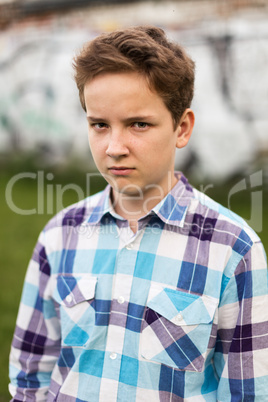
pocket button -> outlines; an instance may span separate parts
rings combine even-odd
[[[175,322],[178,323],[179,323],[183,320],[183,316],[180,312],[175,318]]]
[[[73,299],[71,295],[67,295],[66,299],[67,303],[71,303]]]

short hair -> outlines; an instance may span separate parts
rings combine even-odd
[[[152,26],[138,26],[130,28],[102,34],[86,44],[75,58],[73,62],[75,73],[74,77],[79,91],[79,95],[82,107],[86,111],[84,92],[84,88],[86,84],[98,75],[106,73],[137,72],[145,76],[150,89],[156,92],[162,99],[167,108],[171,114],[176,127],[182,115],[186,108],[190,107],[194,91],[194,75],[195,65],[193,61],[187,54],[183,47],[178,44],[168,40],[164,31],[160,28]]]

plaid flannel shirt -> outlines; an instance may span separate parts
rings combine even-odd
[[[168,195],[145,217],[139,220],[139,228],[135,236],[130,230],[126,221],[115,214],[110,204],[110,187],[68,208],[55,216],[48,224],[40,236],[27,272],[10,357],[10,390],[14,401],[123,401],[261,401],[268,401],[268,302],[267,269],[265,254],[259,238],[240,218],[191,187],[182,175],[180,180]]]

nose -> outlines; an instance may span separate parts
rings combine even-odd
[[[117,158],[128,155],[129,151],[129,150],[126,143],[126,134],[124,130],[116,129],[117,130],[112,130],[112,131],[109,138],[109,142],[106,150],[106,154],[111,157],[113,158]]]

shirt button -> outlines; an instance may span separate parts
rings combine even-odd
[[[113,353],[110,354],[110,359],[115,360],[117,358],[117,354],[113,352]]]
[[[132,250],[133,248],[133,244],[128,244],[126,247],[127,250]]]
[[[71,294],[67,295],[66,300],[68,303],[71,303],[73,299],[71,295],[69,295]]]
[[[125,300],[123,296],[120,296],[120,298],[119,296],[117,300],[119,304],[123,304]]]

